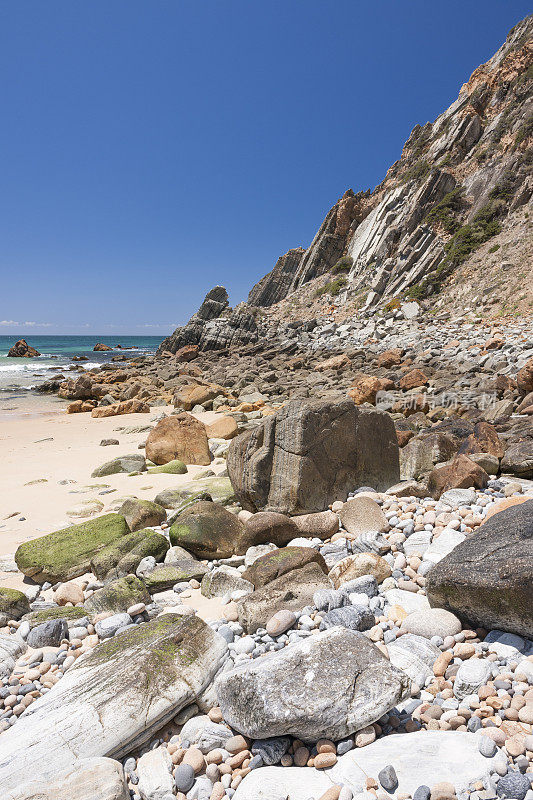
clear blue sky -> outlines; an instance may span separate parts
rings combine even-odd
[[[189,318],[213,284],[225,284],[233,304],[245,298],[253,283],[271,269],[279,255],[292,246],[308,245],[328,209],[349,186],[357,191],[379,183],[415,124],[433,120],[454,98],[475,67],[488,59],[504,40],[509,29],[528,13],[528,3],[517,0],[442,1],[410,0],[46,0],[10,0],[0,6],[1,125],[0,292],[0,333],[166,333]]]

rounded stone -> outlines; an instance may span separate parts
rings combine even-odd
[[[530,777],[518,772],[509,772],[498,781],[497,790],[499,797],[508,798],[515,800],[523,800],[531,786]]]
[[[174,775],[175,785],[177,790],[186,793],[192,788],[195,778],[195,772],[193,768],[190,764],[184,764],[182,763],[176,767]]]
[[[63,606],[67,603],[71,603],[74,605],[84,602],[84,594],[81,586],[73,582],[65,582],[58,587],[54,594],[54,600],[59,606]]]
[[[317,769],[325,769],[333,766],[337,762],[337,758],[336,754],[332,753],[320,753],[315,756],[314,761],[314,767]]]
[[[478,747],[480,753],[487,758],[492,758],[496,754],[497,750],[497,746],[493,739],[486,736],[479,736]]]
[[[205,760],[203,755],[201,751],[197,748],[190,748],[186,750],[183,759],[182,764],[191,766],[195,774],[200,773],[204,769],[205,765]]]
[[[297,619],[295,614],[289,610],[280,610],[274,614],[266,624],[266,628],[267,634],[273,637],[279,636],[293,626]]]
[[[415,611],[410,614],[403,620],[401,630],[430,639],[434,636],[440,636],[443,640],[447,636],[454,636],[462,630],[461,621],[452,613],[444,609],[438,608],[431,608],[422,610]]]

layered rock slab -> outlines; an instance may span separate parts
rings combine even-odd
[[[410,680],[403,672],[395,668],[362,633],[344,628],[335,627],[295,644],[224,673],[217,679],[216,690],[225,721],[239,732],[254,739],[265,738],[290,734],[307,742],[325,738],[337,741],[375,721],[399,702],[409,692]]]
[[[29,762],[36,779],[45,779],[77,764],[80,758],[105,756],[118,758],[140,746],[183,707],[193,702],[211,681],[223,662],[227,651],[227,643],[199,618],[167,614],[102,643],[86,656],[79,660],[47,694],[35,702],[13,727],[3,734],[0,756],[0,784],[7,793],[26,781]]]
[[[292,401],[252,430],[246,431],[232,440],[227,456],[228,472],[237,498],[244,508],[254,512],[265,510],[293,515],[325,510],[334,500],[346,500],[349,492],[360,485],[369,485],[381,492],[399,481],[399,451],[393,420],[384,412],[355,406],[350,399]]]
[[[533,594],[533,499],[506,509],[488,519],[479,529],[436,564],[429,572],[426,585],[428,598],[432,606],[445,608],[475,626],[506,631],[530,638],[533,634],[533,607],[531,601]]]
[[[105,758],[89,758],[80,760],[74,767],[69,767],[50,778],[43,781],[32,780],[3,796],[3,800],[90,800],[129,800],[130,796],[122,765],[116,760]]]

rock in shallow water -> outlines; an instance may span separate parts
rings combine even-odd
[[[245,735],[255,738],[265,738],[291,734],[306,741],[316,741],[321,738],[338,740],[375,721],[404,697],[410,689],[410,681],[404,673],[392,666],[376,647],[362,633],[336,627],[293,645],[222,674],[215,683],[218,699],[226,722]]]

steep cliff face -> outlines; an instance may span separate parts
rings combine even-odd
[[[513,222],[512,214],[530,200],[533,191],[532,164],[533,104],[533,17],[528,17],[510,32],[505,43],[487,63],[479,67],[462,87],[457,100],[432,123],[415,127],[404,147],[401,157],[388,171],[384,181],[372,192],[354,194],[348,190],[329,212],[308,249],[290,251],[252,291],[249,300],[256,305],[269,306],[296,292],[308,282],[331,271],[342,255],[352,258],[351,268],[342,281],[332,282],[336,294],[342,287],[341,300],[355,300],[358,306],[369,306],[397,296],[409,296],[421,299],[442,291],[457,270],[478,248]]]
[[[177,329],[159,348],[174,352],[186,344],[196,344],[204,351],[262,342],[277,325],[292,320],[309,320],[334,311],[344,319],[357,310],[372,312],[374,308],[412,298],[443,309],[456,307],[459,298],[464,308],[493,310],[499,313],[517,313],[533,303],[533,282],[531,224],[527,207],[533,193],[533,15],[515,26],[498,52],[485,64],[476,69],[454,103],[432,123],[415,126],[399,157],[373,192],[346,191],[328,213],[308,249],[294,248],[279,258],[274,268],[253,287],[246,302],[231,310],[223,287],[213,289],[187,325]]]

